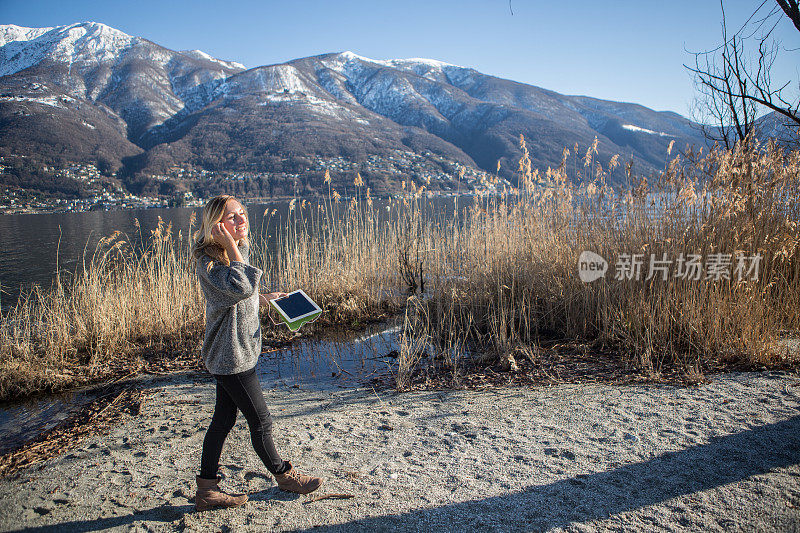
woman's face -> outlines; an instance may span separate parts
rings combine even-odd
[[[221,221],[234,240],[238,241],[246,237],[248,232],[248,221],[246,213],[240,203],[232,199],[227,201],[224,214]]]

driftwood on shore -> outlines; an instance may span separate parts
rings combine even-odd
[[[342,493],[326,493],[313,496],[303,501],[304,505],[305,504],[328,499],[348,499],[356,497],[354,494]]]

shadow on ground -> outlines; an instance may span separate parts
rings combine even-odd
[[[69,532],[80,533],[105,530],[112,528],[121,528],[137,522],[164,523],[172,523],[181,519],[186,513],[195,512],[193,505],[188,504],[180,506],[167,505],[140,511],[127,515],[95,519],[79,520],[37,527],[29,527],[15,531],[36,532]]]
[[[404,530],[435,527],[446,530],[491,530],[507,528],[531,530],[543,530],[612,517],[618,514],[665,502],[669,499],[711,489],[800,463],[800,415],[788,420],[713,439],[708,443],[661,455],[650,460],[592,474],[580,475],[546,485],[530,487],[522,492],[385,516],[364,518],[333,526],[318,525],[312,531],[373,531]],[[32,532],[59,531],[83,532],[126,526],[138,522],[175,522],[194,509],[187,505],[176,507],[168,506],[141,511],[126,516],[76,521],[25,529]],[[795,530],[800,526],[800,514],[785,516],[786,523],[769,524],[770,529]],[[692,525],[679,515],[675,521],[684,528]],[[270,490],[253,499],[262,499],[274,496]],[[721,516],[719,526],[725,527],[725,518]]]
[[[618,514],[665,502],[669,499],[711,489],[800,463],[800,416],[782,422],[756,427],[746,431],[713,439],[708,443],[661,455],[650,460],[588,475],[580,475],[546,485],[530,487],[522,492],[407,512],[395,515],[365,518],[333,526],[314,527],[312,531],[368,531],[413,530],[432,528],[469,531],[474,530],[518,529],[538,531],[608,518]],[[800,529],[800,513],[785,517],[786,523],[769,524],[767,528],[787,531]],[[676,526],[691,527],[687,518],[678,516]],[[719,527],[736,525],[721,516]]]
[[[422,509],[392,515],[363,518],[337,525],[318,525],[312,531],[367,531],[412,530],[434,528],[446,530],[486,530],[507,529],[541,530],[604,519],[676,498],[734,483],[781,468],[800,464],[800,415],[784,421],[756,427],[735,434],[714,438],[707,443],[664,454],[642,462],[625,465],[606,471],[572,477],[545,485],[531,486],[521,492]],[[24,529],[31,532],[59,531],[82,532],[124,527],[143,522],[178,525],[186,513],[194,512],[192,505],[174,506],[167,505],[115,517],[80,520]],[[337,391],[335,398],[325,398],[324,394],[314,395],[300,412],[323,411],[334,404],[355,402],[374,403],[382,400],[356,391]],[[785,523],[768,524],[771,530],[800,530],[800,512],[784,516]],[[168,382],[206,381],[206,376],[194,374],[163,380],[153,380],[151,387]],[[255,500],[282,499],[276,490],[250,496]],[[675,519],[678,527],[693,527],[678,509]],[[718,527],[735,525],[720,515]],[[282,401],[288,404],[298,400],[290,395]],[[328,400],[324,405],[314,405],[311,400]],[[431,392],[430,401],[445,399]],[[277,407],[283,403],[279,400],[272,404]]]

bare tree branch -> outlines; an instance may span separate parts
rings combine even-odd
[[[800,132],[800,95],[789,97],[785,92],[791,81],[776,86],[771,77],[772,68],[780,51],[779,44],[771,36],[781,19],[781,9],[800,31],[800,11],[797,0],[776,0],[777,4],[764,18],[755,17],[768,1],[763,1],[740,29],[732,36],[728,37],[724,3],[720,0],[722,19],[722,44],[711,50],[693,53],[695,60],[695,67],[683,66],[694,75],[699,95],[694,107],[695,118],[701,123],[704,135],[711,140],[724,143],[727,148],[737,141],[748,139],[755,128],[759,112],[765,110],[777,113]],[[751,60],[747,54],[748,42],[755,40],[757,55]],[[748,25],[756,27],[749,32]],[[764,32],[754,37],[764,27]]]
[[[789,18],[797,29],[800,31],[800,7],[797,0],[776,0],[778,4]]]

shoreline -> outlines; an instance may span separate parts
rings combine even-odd
[[[76,531],[180,528],[290,531],[314,528],[333,531],[442,529],[450,531],[467,529],[600,530],[704,529],[789,530],[800,527],[800,377],[779,371],[710,375],[711,381],[692,388],[663,384],[563,384],[554,386],[399,392],[368,387],[309,390],[264,382],[264,393],[275,420],[275,438],[279,451],[302,471],[328,478],[318,493],[350,493],[354,499],[314,501],[279,491],[251,448],[245,422],[241,417],[226,443],[221,462],[225,489],[250,493],[250,501],[242,508],[196,513],[190,501],[201,443],[213,406],[214,386],[199,374],[167,377],[147,387],[138,415],[127,414],[104,435],[88,437],[78,448],[0,481],[0,530]]]
[[[0,207],[0,215],[25,215],[86,213],[94,211],[114,211],[185,208],[190,209],[201,209],[208,199],[201,199],[193,200],[181,205],[170,205],[171,197],[160,198],[152,197],[143,197],[140,203],[126,203],[121,205],[113,203],[88,204],[78,208],[55,205],[38,206],[33,208],[19,207]],[[312,195],[261,197],[243,197],[242,200],[249,205],[267,205],[287,203],[293,200],[324,201],[327,197],[325,192],[321,191]],[[465,198],[482,198],[501,197],[502,193],[435,191],[428,191],[426,199]],[[396,199],[409,198],[413,195],[397,193],[392,195],[372,197],[377,200],[385,201]],[[357,196],[351,195],[340,195],[340,201],[349,201]],[[505,195],[512,196],[519,194],[509,191]]]
[[[514,387],[550,387],[562,385],[590,385],[601,384],[624,387],[633,385],[690,387],[706,384],[717,377],[732,373],[776,372],[800,377],[800,370],[795,363],[756,367],[743,365],[717,364],[704,369],[701,375],[689,375],[675,367],[656,374],[648,375],[607,354],[588,355],[574,348],[569,350],[543,352],[535,362],[525,358],[520,359],[513,370],[503,369],[500,364],[488,365],[475,363],[462,368],[455,380],[447,368],[429,367],[434,362],[426,360],[418,364],[407,387],[398,389],[392,371],[367,379],[354,379],[344,361],[345,370],[335,362],[339,380],[347,374],[350,378],[337,384],[330,378],[313,378],[309,381],[300,375],[279,380],[282,384],[293,383],[319,390],[333,386],[344,387],[363,386],[390,392],[459,391],[481,391]],[[62,388],[46,390],[3,401],[1,407],[11,409],[29,403],[45,402],[75,395],[83,397],[76,407],[66,406],[57,412],[58,422],[23,432],[31,435],[0,454],[0,479],[9,475],[2,466],[19,462],[13,457],[27,451],[30,446],[52,449],[50,433],[65,442],[64,435],[93,433],[86,425],[92,420],[88,415],[106,405],[108,396],[140,391],[140,387],[181,376],[209,377],[200,360],[188,346],[195,343],[190,340],[175,352],[181,356],[171,359],[163,357],[164,350],[158,350],[146,358],[129,358],[106,374]],[[293,343],[323,342],[327,339],[336,340],[339,335],[357,335],[376,325],[389,323],[379,319],[353,331],[334,326],[327,326],[310,334],[285,338],[279,335],[269,341],[269,347],[260,355],[259,366],[276,364],[269,354],[292,349]],[[800,347],[800,339],[792,339],[788,349],[795,351]],[[108,413],[113,418],[121,408],[131,408],[124,403]],[[41,461],[42,457],[36,456],[33,463]],[[301,347],[301,356],[308,356]],[[393,358],[391,351],[384,358]],[[271,379],[262,374],[261,380]],[[284,358],[298,356],[285,354]],[[101,423],[99,429],[108,429]]]

